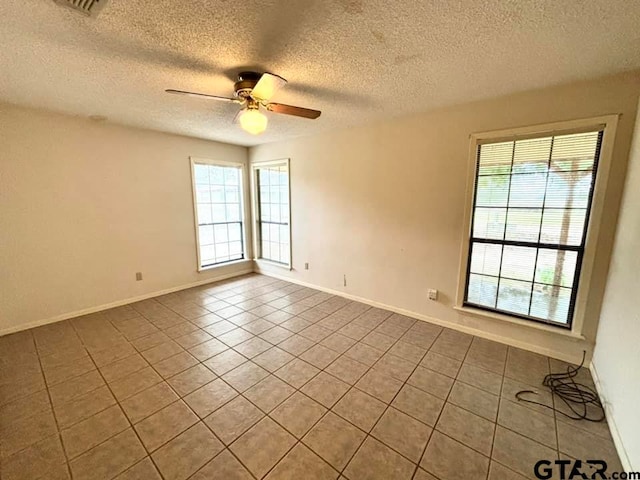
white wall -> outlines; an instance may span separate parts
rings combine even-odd
[[[24,328],[47,319],[62,317],[83,310],[252,268],[252,262],[197,273],[196,247],[189,156],[247,162],[247,148],[94,122],[87,119],[0,105],[0,334]],[[134,274],[143,271],[144,280],[136,283]]]
[[[616,237],[602,309],[592,367],[597,375],[600,391],[608,410],[609,422],[617,431],[618,449],[627,470],[640,471],[640,415],[638,411],[638,399],[640,395],[640,176],[640,116],[637,117],[629,167],[624,191]]]
[[[250,148],[251,162],[291,157],[293,271],[263,266],[263,271],[389,306],[421,318],[439,321],[482,335],[568,360],[579,361],[583,348],[589,351],[594,341],[635,115],[640,77],[637,72],[444,109],[410,117],[392,119],[378,124]],[[612,162],[603,224],[600,232],[583,333],[587,341],[534,328],[461,314],[454,309],[461,243],[465,229],[463,218],[469,157],[469,135],[473,133],[590,117],[621,112]],[[440,290],[439,302],[430,302],[427,298],[428,287]],[[304,262],[310,262],[310,271],[303,270]],[[343,273],[347,276],[347,287],[343,287]]]

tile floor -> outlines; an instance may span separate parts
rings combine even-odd
[[[565,367],[562,362],[267,277],[252,275],[171,294],[0,338],[0,475],[3,480],[26,479],[253,479],[483,479],[498,480],[534,478],[532,466],[539,459],[574,458],[605,458],[613,469],[621,470],[606,424],[567,421],[549,410],[516,402],[515,391],[538,386],[545,373]],[[554,400],[548,393],[540,399],[551,406]],[[591,382],[586,370],[580,375]]]

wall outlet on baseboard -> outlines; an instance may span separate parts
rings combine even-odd
[[[344,274],[343,277],[343,286],[346,287],[347,285],[347,281],[346,274]]]
[[[429,300],[436,301],[437,301],[438,297],[438,290],[434,289],[429,289],[428,292],[428,296]]]
[[[142,281],[143,279],[142,272],[136,272],[136,281]]]
[[[309,270],[309,263],[307,262],[305,262],[304,266],[305,270]]]

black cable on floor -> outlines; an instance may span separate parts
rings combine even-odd
[[[531,390],[523,390],[516,393],[516,398],[520,401],[538,405],[552,410],[574,420],[585,420],[595,422],[602,422],[605,418],[604,410],[596,391],[589,386],[579,383],[574,380],[585,361],[586,352],[583,352],[583,357],[579,366],[575,367],[569,366],[566,373],[553,373],[546,375],[542,383],[545,386],[549,388],[553,396],[557,396],[564,402],[574,415],[569,414],[547,405],[533,400],[522,398],[523,395],[528,394],[538,395],[538,392]],[[594,406],[599,415],[590,415],[588,411],[588,406]]]

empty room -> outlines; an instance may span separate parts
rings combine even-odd
[[[227,0],[1,0],[0,11],[0,480],[517,480],[640,479],[640,274],[640,3],[626,0],[525,1]]]

